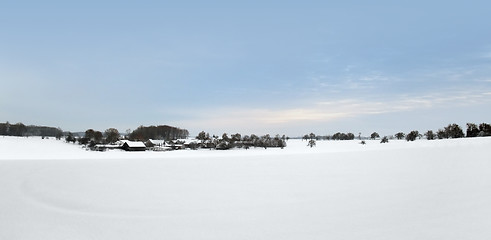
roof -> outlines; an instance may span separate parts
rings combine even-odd
[[[144,148],[146,147],[144,143],[142,142],[126,141],[125,140],[123,144],[127,144],[128,146],[129,147],[134,148],[138,148],[142,147]]]
[[[149,139],[148,142],[149,140],[152,144],[157,145],[161,145],[165,144],[165,140],[159,140]]]

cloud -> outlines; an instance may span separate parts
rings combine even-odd
[[[224,131],[263,132],[273,129],[289,129],[293,126],[308,126],[311,124],[326,123],[370,115],[395,113],[442,108],[451,108],[455,106],[461,106],[491,103],[490,92],[458,91],[460,92],[449,92],[445,94],[435,94],[415,96],[400,96],[396,98],[379,100],[368,100],[355,98],[331,101],[319,101],[308,104],[301,107],[276,109],[260,108],[234,108],[204,109],[194,113],[188,122],[180,122],[188,126],[193,126],[199,129],[215,129]]]

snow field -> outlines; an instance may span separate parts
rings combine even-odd
[[[308,148],[305,141],[290,140],[286,149],[259,149],[220,151],[201,150],[191,151],[126,153],[121,151],[93,152],[83,150],[77,145],[67,144],[53,139],[0,137],[0,239],[487,239],[491,234],[491,162],[491,138],[486,138],[406,142],[402,141],[391,141],[387,144],[369,141],[363,146],[357,141],[317,141],[317,147]]]

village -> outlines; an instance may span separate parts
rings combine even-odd
[[[168,151],[188,149],[191,150],[203,149],[226,150],[234,148],[242,148],[247,150],[251,147],[270,148],[279,148],[283,149],[286,145],[287,138],[284,136],[280,137],[279,134],[272,138],[269,134],[259,137],[253,134],[250,136],[246,135],[243,137],[239,134],[233,134],[230,138],[224,133],[221,138],[217,136],[201,138],[202,134],[196,137],[198,138],[188,139],[162,140],[150,139],[142,141],[124,139],[108,144],[96,144],[92,141],[84,146],[87,150],[100,151],[119,149],[126,151]]]
[[[144,151],[148,150],[153,151],[165,151],[178,150],[187,148],[191,149],[194,144],[197,144],[196,141],[190,141],[186,139],[180,140],[168,140],[170,141],[149,139],[145,142],[140,141],[120,140],[113,144],[97,144],[91,147],[87,146],[86,148],[87,150],[102,151],[120,149],[127,151]]]

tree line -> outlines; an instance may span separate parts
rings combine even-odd
[[[439,129],[434,133],[432,129],[427,131],[422,134],[416,130],[411,131],[406,134],[402,132],[398,132],[392,136],[385,136],[381,139],[380,143],[388,143],[390,139],[404,139],[407,141],[415,141],[416,139],[420,139],[424,137],[428,140],[441,139],[472,137],[482,137],[491,136],[491,125],[487,123],[482,123],[478,125],[474,123],[467,123],[467,128],[465,134],[463,129],[457,124],[453,123],[443,128]],[[341,133],[339,132],[332,135],[320,136],[316,136],[314,133],[306,134],[301,139],[308,141],[307,147],[308,146],[312,147],[316,145],[315,140],[352,140],[356,137],[351,133]],[[374,140],[380,138],[380,135],[376,132],[370,133],[370,139]],[[361,141],[361,132],[358,137]],[[360,143],[364,144],[367,142],[363,141]]]
[[[63,135],[63,131],[59,128],[43,126],[29,125],[27,126],[22,123],[10,124],[8,121],[4,123],[0,123],[0,135],[7,136],[34,136],[51,137],[55,137],[59,140]]]
[[[224,150],[235,148],[243,148],[247,149],[251,147],[272,148],[282,148],[286,147],[286,142],[289,138],[284,135],[281,136],[278,134],[273,137],[268,134],[262,136],[258,136],[254,134],[241,136],[243,135],[238,133],[230,135],[229,137],[227,133],[222,134],[221,138],[215,135],[212,136],[204,131],[201,131],[196,138],[199,142],[194,145],[190,145],[192,149],[202,148]]]
[[[461,138],[468,137],[466,138],[477,137],[482,137],[491,136],[491,125],[487,123],[482,123],[478,125],[474,123],[467,123],[467,128],[465,133],[461,126],[457,124],[453,123],[443,128],[439,129],[435,132],[428,130],[422,134],[418,131],[414,130],[407,134],[407,135],[401,132],[395,134],[396,139],[404,139],[404,138],[408,141],[413,141],[418,138],[420,139],[424,137],[428,140],[441,139],[457,138]]]
[[[189,133],[188,130],[170,126],[166,125],[161,125],[157,126],[140,126],[128,135],[128,139],[138,141],[146,141],[150,139],[161,140],[185,139],[189,137]]]

